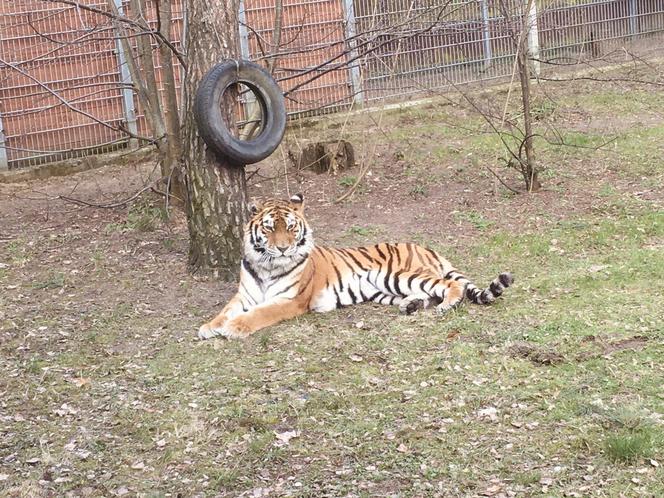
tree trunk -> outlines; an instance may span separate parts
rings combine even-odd
[[[527,40],[528,38],[527,33],[530,28],[527,14],[530,10],[530,7],[533,0],[528,0],[522,28],[525,32],[520,36],[521,44],[518,51],[517,62],[522,94],[522,104],[524,115],[524,146],[526,158],[525,163],[521,165],[521,169],[528,192],[538,191],[541,187],[538,177],[539,169],[536,162],[535,153],[533,143],[533,133],[530,96],[530,71]]]
[[[185,197],[185,192],[180,165],[182,156],[181,143],[181,129],[178,111],[178,106],[173,63],[173,54],[171,50],[165,43],[160,43],[159,48],[160,60],[162,68],[162,83],[164,91],[163,98],[161,99],[163,112],[166,138],[166,146],[164,152],[161,156],[162,163],[161,168],[162,176],[169,176],[169,190],[173,196],[183,201]],[[159,31],[165,39],[171,41],[172,9],[170,0],[157,1],[157,11]]]
[[[187,26],[185,43],[188,62],[188,69],[185,81],[183,155],[187,178],[187,209],[190,238],[189,263],[191,271],[209,273],[225,279],[235,279],[239,272],[239,264],[241,257],[243,224],[247,221],[247,198],[245,173],[243,168],[231,165],[208,149],[198,134],[193,114],[194,98],[200,79],[213,65],[226,58],[237,58],[239,53],[238,16],[239,0],[186,0]],[[227,106],[227,122],[233,121],[234,102],[230,101]]]

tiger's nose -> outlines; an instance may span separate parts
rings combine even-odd
[[[283,254],[288,250],[289,246],[283,246],[285,247],[279,246],[275,247]]]

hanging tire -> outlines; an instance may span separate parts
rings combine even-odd
[[[209,147],[236,165],[241,166],[258,162],[266,158],[274,152],[282,140],[286,124],[286,114],[283,93],[271,75],[262,67],[252,62],[241,60],[227,60],[213,67],[202,79],[199,85],[194,104],[194,115],[200,135]],[[259,135],[249,140],[240,140],[232,135],[222,115],[223,97],[227,89],[232,85],[242,83],[253,92],[262,114],[262,126]]]

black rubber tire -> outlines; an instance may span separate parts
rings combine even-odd
[[[200,82],[194,104],[194,115],[200,135],[209,147],[219,154],[225,157],[234,165],[241,166],[258,162],[266,158],[274,152],[282,140],[286,124],[286,114],[283,93],[271,75],[262,67],[252,62],[243,60],[227,60],[211,68]],[[261,109],[263,124],[260,134],[250,140],[239,140],[230,133],[221,112],[223,95],[230,85],[242,83],[252,90]]]

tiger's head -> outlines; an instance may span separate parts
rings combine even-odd
[[[270,267],[288,266],[292,262],[299,262],[311,252],[314,246],[312,232],[308,225],[303,212],[304,205],[302,194],[295,194],[288,201],[278,200],[269,200],[258,206],[253,206],[251,210],[251,218],[245,230],[245,257],[263,266]]]

